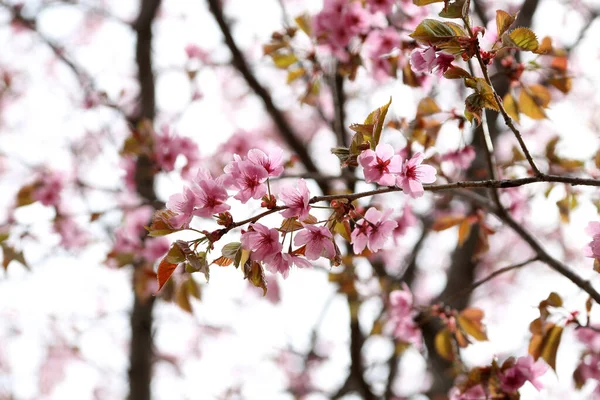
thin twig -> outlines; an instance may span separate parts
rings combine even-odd
[[[517,264],[505,267],[495,271],[486,277],[474,283],[470,286],[442,300],[442,303],[445,303],[459,296],[472,292],[480,286],[490,281],[496,277],[505,273],[525,266],[535,261],[539,260],[538,255],[532,258]]]

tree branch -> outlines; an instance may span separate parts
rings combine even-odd
[[[305,146],[298,138],[298,136],[281,111],[275,105],[271,96],[265,87],[260,84],[252,72],[243,55],[237,45],[233,37],[229,26],[225,19],[220,0],[207,0],[209,7],[211,13],[215,19],[224,37],[226,44],[232,55],[232,64],[242,76],[248,85],[253,91],[262,101],[267,112],[270,116],[277,127],[283,139],[292,150],[296,152],[301,161],[307,170],[312,173],[318,173],[318,170],[307,150]],[[319,182],[325,194],[328,190],[328,185],[324,182]]]

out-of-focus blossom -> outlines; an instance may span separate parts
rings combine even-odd
[[[273,273],[281,273],[281,274],[285,280],[288,277],[290,268],[294,265],[299,268],[306,268],[312,266],[311,262],[304,258],[299,256],[287,253],[276,253],[272,259],[266,263],[267,270]]]
[[[59,234],[61,238],[60,245],[68,250],[73,250],[81,248],[88,244],[89,240],[89,234],[84,230],[81,227],[73,218],[67,217],[60,217],[55,220],[53,227],[55,232]]]
[[[407,204],[403,207],[403,212],[401,216],[395,219],[397,225],[393,232],[393,236],[395,241],[400,237],[403,236],[410,227],[417,225],[418,221],[417,217],[414,214],[411,207]]]
[[[543,385],[539,380],[540,377],[545,374],[548,368],[548,367],[541,358],[536,363],[532,356],[528,355],[529,356],[520,357],[514,365],[499,375],[501,386],[504,391],[508,393],[515,393],[527,380],[538,390],[542,389]]]
[[[484,400],[487,396],[484,389],[481,385],[477,385],[470,388],[463,393],[462,394],[458,388],[453,388],[450,392],[450,400]]]
[[[61,193],[64,187],[64,175],[57,171],[44,171],[39,180],[40,184],[33,190],[33,197],[36,201],[40,201],[44,205],[58,207],[61,199]]]
[[[413,297],[407,285],[405,283],[402,290],[396,290],[390,293],[389,302],[389,319],[393,328],[393,334],[395,338],[403,342],[412,344],[418,347],[421,347],[422,337],[421,332],[414,320],[417,313],[413,307]]]
[[[471,164],[474,160],[476,156],[474,148],[469,145],[459,149],[450,151],[442,155],[442,161],[447,161],[452,163],[456,166],[454,167],[465,170],[469,168]]]
[[[585,231],[588,235],[592,236],[592,241],[585,247],[584,252],[585,256],[591,258],[600,259],[600,222],[592,221],[588,225]]]

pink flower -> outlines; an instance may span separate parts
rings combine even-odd
[[[52,206],[56,207],[59,206],[61,192],[64,186],[64,178],[60,173],[53,171],[44,171],[40,178],[40,185],[36,187],[33,193],[33,198],[46,206]]]
[[[524,357],[520,357],[514,366],[503,372],[499,377],[501,382],[501,386],[504,391],[510,393],[516,392],[527,380],[539,391],[544,386],[538,379],[547,372],[548,366],[541,359],[535,362],[532,356],[529,355]]]
[[[397,226],[396,222],[388,218],[392,211],[391,208],[384,213],[371,206],[366,212],[364,218],[357,223],[355,228],[351,234],[354,254],[360,254],[366,246],[370,251],[375,252],[383,248],[386,240],[390,237]]]
[[[297,233],[293,243],[297,246],[306,245],[305,255],[308,260],[316,260],[322,256],[331,260],[336,254],[333,242],[333,237],[330,231],[326,227],[303,224],[304,229]]]
[[[353,35],[361,34],[367,32],[370,26],[370,15],[362,6],[359,2],[351,2],[346,8],[343,17],[343,24],[348,30]]]
[[[598,381],[600,388],[600,354],[594,353],[589,354],[583,358],[576,371],[579,375],[583,381],[590,380],[594,380]]]
[[[154,152],[157,162],[163,171],[168,172],[173,171],[175,167],[175,164],[179,155],[183,155],[187,160],[187,166],[198,160],[198,150],[197,146],[190,138],[182,137],[172,134],[167,126],[163,126],[161,129],[161,133],[156,137],[154,145]]]
[[[200,61],[205,63],[209,62],[210,58],[209,53],[204,50],[197,45],[193,44],[188,44],[185,48],[185,50],[186,54],[189,59],[196,59]]]
[[[484,400],[488,397],[482,385],[480,384],[470,388],[463,393],[462,394],[458,388],[453,388],[450,392],[450,400]]]
[[[131,191],[136,191],[135,173],[136,175],[136,161],[131,157],[124,157],[120,163],[120,167],[124,170],[125,174],[123,178],[126,188]]]
[[[413,213],[411,208],[407,203],[403,209],[403,214],[399,217],[395,219],[397,226],[394,230],[393,233],[394,240],[396,241],[398,237],[403,236],[410,227],[414,226],[418,223],[418,219],[416,217]]]
[[[166,206],[168,209],[177,213],[177,215],[170,218],[169,223],[174,228],[187,228],[193,217],[195,207],[197,200],[196,196],[193,190],[186,186],[183,193],[171,195],[168,200]]]
[[[367,3],[371,12],[376,12],[380,11],[384,13],[384,14],[388,14],[391,13],[393,5],[395,4],[396,0],[367,0]]]
[[[279,232],[275,229],[271,229],[259,223],[255,223],[251,226],[254,230],[250,230],[242,234],[241,238],[241,242],[244,249],[252,251],[251,258],[257,261],[263,261],[267,262],[273,259],[276,255],[276,254],[281,252],[282,246],[279,240]]]
[[[167,238],[161,237],[154,238],[147,238],[144,242],[144,249],[142,254],[145,259],[150,262],[154,262],[164,256],[168,251],[170,246],[170,242]]]
[[[448,161],[453,163],[456,168],[465,170],[469,168],[471,164],[474,160],[476,156],[475,151],[473,147],[469,145],[462,148],[458,150],[450,151],[442,155],[442,161]]]
[[[403,342],[412,344],[420,347],[422,340],[422,335],[420,330],[414,320],[417,313],[413,308],[413,297],[407,285],[403,283],[403,289],[394,291],[390,293],[389,302],[389,319],[393,327],[393,334],[395,338]]]
[[[394,151],[391,145],[379,143],[374,151],[369,149],[362,152],[358,157],[358,162],[363,167],[366,182],[376,182],[383,186],[393,186],[397,178],[392,174],[397,174],[402,172],[402,161],[400,157],[394,154]]]
[[[589,328],[580,328],[575,331],[575,335],[580,342],[584,344],[593,352],[600,353],[600,332],[594,330]]]
[[[405,160],[404,162],[402,171],[397,180],[397,186],[402,188],[404,192],[414,198],[422,197],[424,191],[422,183],[433,183],[436,179],[436,170],[432,166],[426,165],[421,165],[424,157],[422,153],[417,153],[409,160]]]
[[[281,175],[284,171],[283,162],[283,150],[279,148],[274,148],[269,151],[268,154],[259,149],[252,149],[248,151],[247,158],[252,162],[257,165],[262,166],[267,172],[269,177],[277,177]]]
[[[266,263],[266,267],[271,273],[275,273],[280,272],[284,279],[288,277],[290,268],[294,265],[299,268],[311,267],[313,265],[306,259],[293,254],[285,253],[277,253],[271,260]]]
[[[585,232],[593,238],[591,242],[585,247],[584,252],[585,256],[591,258],[600,259],[600,222],[592,221],[587,225]]]
[[[244,203],[246,203],[250,198],[259,199],[267,193],[267,187],[264,183],[268,177],[268,173],[266,169],[261,166],[246,160],[237,162],[237,171],[233,173],[234,185],[239,191],[234,197]]]
[[[410,60],[411,65],[414,71],[420,73],[430,73],[437,69],[439,71],[443,73],[448,69],[454,60],[454,56],[442,52],[438,52],[435,47],[429,47],[425,49],[416,49],[411,53]]]
[[[201,169],[200,168],[194,181],[197,186],[193,189],[196,200],[195,205],[196,207],[192,214],[201,217],[211,217],[212,215],[224,212],[230,209],[230,207],[226,202],[229,197],[225,188],[223,185],[223,179],[212,180],[212,177],[208,171]]]
[[[286,187],[281,189],[279,196],[284,203],[289,208],[282,211],[281,215],[286,218],[298,217],[302,221],[308,217],[311,207],[309,204],[309,200],[310,194],[304,179],[300,179],[298,182],[297,187]]]
[[[84,247],[89,242],[89,234],[79,226],[73,218],[65,217],[56,219],[53,227],[55,232],[59,234],[61,238],[60,245],[68,250],[72,250]]]

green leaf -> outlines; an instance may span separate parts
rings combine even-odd
[[[448,4],[438,15],[444,18],[462,18],[468,16],[468,11],[469,1],[465,0],[458,0]]]
[[[423,20],[409,36],[423,44],[430,45],[430,44],[437,45],[450,41],[461,35],[458,34],[455,27],[441,21],[430,19]]]
[[[298,59],[294,54],[290,53],[283,53],[279,52],[274,54],[271,56],[276,67],[282,69],[286,69],[290,66],[298,62]]]
[[[502,10],[496,10],[496,17],[497,31],[498,37],[502,37],[502,36],[510,27],[516,20],[517,14],[512,15]]]
[[[516,47],[522,50],[527,51],[536,51],[539,45],[537,38],[534,32],[528,28],[522,27],[515,29],[509,33],[502,36],[502,41],[505,46],[512,47]]]
[[[234,242],[224,245],[221,252],[222,256],[232,259],[234,259],[237,255],[241,248],[241,243],[239,242]]]

